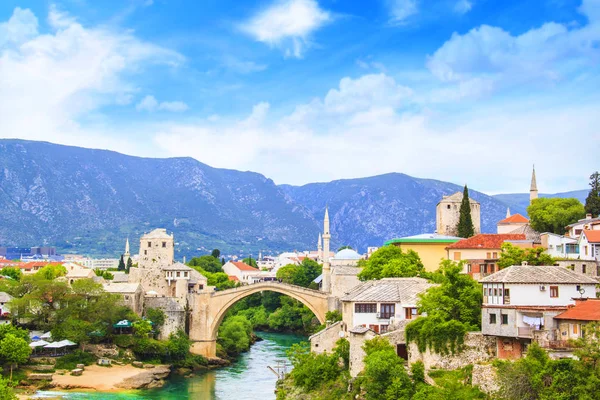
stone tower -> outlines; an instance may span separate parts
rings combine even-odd
[[[463,192],[457,192],[450,196],[443,196],[442,200],[437,204],[436,211],[436,232],[441,235],[456,236],[457,234],[457,226],[460,216],[460,208],[463,197]],[[471,215],[475,234],[481,233],[480,203],[469,197]]]
[[[166,266],[172,265],[174,262],[174,242],[173,235],[169,235],[165,229],[156,229],[144,235],[140,238],[140,248],[139,253],[138,268],[143,269],[159,269]]]
[[[531,181],[530,190],[530,205],[533,200],[534,200],[538,198],[538,192],[536,178],[535,169],[535,165],[533,168]]]
[[[331,288],[331,275],[329,259],[330,253],[330,239],[329,222],[328,207],[325,211],[324,222],[324,231],[322,236],[323,242],[323,250],[322,287],[323,292],[330,292]]]

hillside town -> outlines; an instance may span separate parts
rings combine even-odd
[[[189,338],[189,352],[210,362],[224,356],[221,325],[234,305],[253,294],[271,291],[293,298],[323,325],[309,337],[311,354],[327,356],[336,353],[341,340],[346,340],[349,378],[358,379],[368,368],[368,343],[383,339],[407,365],[422,364],[425,372],[472,367],[471,384],[491,395],[501,388],[493,360],[522,360],[533,345],[541,349],[553,360],[578,359],[578,342],[585,339],[587,330],[600,322],[599,280],[600,276],[600,215],[586,214],[563,227],[564,234],[536,231],[527,217],[506,211],[506,218],[497,221],[497,233],[481,233],[479,203],[469,198],[466,190],[439,199],[436,209],[436,231],[389,239],[378,248],[370,247],[362,254],[348,246],[332,251],[329,209],[324,210],[323,228],[314,249],[281,253],[277,256],[227,260],[217,252],[188,261],[174,259],[175,234],[159,227],[139,237],[139,253],[131,255],[129,238],[125,238],[123,255],[114,259],[93,259],[72,254],[59,256],[53,247],[0,248],[0,282],[12,292],[0,292],[0,317],[3,323],[26,327],[45,326],[48,332],[30,330],[28,347],[45,355],[63,354],[79,342],[103,343],[106,330],[94,323],[75,335],[51,325],[36,323],[36,309],[19,301],[19,281],[46,276],[77,293],[88,281],[131,313],[127,319],[114,321],[114,334],[136,334],[141,322],[147,321],[154,325],[152,336],[159,341],[169,341],[182,334]],[[453,279],[462,280],[477,297],[471,300],[479,314],[470,316],[471,321],[439,343],[428,341],[421,323],[442,309],[440,304],[426,305],[427,296],[439,290],[447,290]],[[539,202],[535,170],[531,178],[529,211]],[[319,267],[304,283],[292,280],[290,273],[306,272],[308,266]],[[83,364],[72,370],[72,375],[86,377]],[[98,358],[98,363],[120,362],[105,355]],[[151,320],[159,312],[160,328]],[[463,319],[458,314],[441,324]],[[38,378],[54,381],[51,373]],[[53,334],[63,341],[52,341]],[[214,267],[204,264],[208,259]]]

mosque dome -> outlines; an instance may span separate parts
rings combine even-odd
[[[341,250],[335,254],[334,259],[337,260],[360,260],[361,256],[354,250],[346,248]]]

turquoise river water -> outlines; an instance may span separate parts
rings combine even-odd
[[[190,378],[172,377],[166,385],[160,389],[122,393],[76,392],[39,391],[34,398],[77,400],[89,399],[98,400],[149,400],[162,399],[235,400],[275,400],[275,386],[277,377],[267,366],[275,368],[278,363],[285,360],[289,368],[289,363],[286,357],[286,350],[295,343],[306,340],[306,337],[294,335],[259,332],[256,334],[265,340],[254,343],[249,352],[245,353],[231,366],[198,374]]]

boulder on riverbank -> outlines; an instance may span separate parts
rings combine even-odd
[[[165,384],[165,380],[171,372],[169,366],[154,366],[154,367],[131,377],[127,378],[115,386],[119,388],[128,389],[148,389],[161,387]]]

